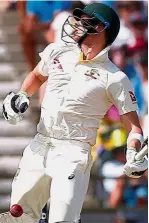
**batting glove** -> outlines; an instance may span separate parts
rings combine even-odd
[[[144,173],[147,170],[148,166],[148,161],[144,158],[140,160],[136,160],[135,157],[137,153],[135,149],[136,148],[130,148],[128,149],[127,150],[126,155],[126,159],[127,161],[123,168],[123,173],[130,177],[135,178],[140,178]]]
[[[16,94],[15,94],[12,92],[10,92],[6,97],[3,102],[3,115],[6,121],[8,121],[10,124],[15,125],[23,119],[23,117],[22,113],[24,113],[27,109],[29,105],[29,97],[28,97],[26,92],[19,92]]]

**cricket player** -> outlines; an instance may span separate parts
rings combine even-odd
[[[91,148],[95,143],[97,130],[104,116],[113,104],[117,107],[123,121],[126,125],[129,132],[127,143],[126,159],[127,161],[124,167],[124,171],[128,176],[136,178],[140,177],[147,168],[147,161],[144,159],[136,162],[135,157],[143,141],[143,135],[136,110],[137,110],[137,102],[130,83],[126,75],[115,66],[108,58],[108,52],[119,31],[120,25],[119,17],[111,7],[101,3],[93,3],[82,9],[76,8],[73,12],[73,16],[69,16],[63,25],[62,34],[62,39],[65,44],[59,45],[54,43],[49,45],[45,49],[40,55],[41,59],[39,63],[35,68],[25,79],[20,91],[16,94],[12,92],[8,94],[3,103],[3,113],[6,120],[11,124],[16,124],[22,119],[22,115],[28,107],[30,98],[40,87],[47,80],[47,86],[44,98],[41,107],[41,115],[39,123],[37,127],[37,134],[25,150],[12,184],[11,205],[18,204],[22,206],[24,213],[20,218],[16,218],[6,215],[7,222],[16,223],[35,223],[39,221],[42,209],[50,197],[49,223],[58,223],[62,222],[75,223],[79,221],[80,214],[87,191],[92,163]]]

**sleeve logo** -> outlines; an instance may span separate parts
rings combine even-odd
[[[131,91],[129,91],[129,94],[132,102],[135,103],[137,102],[135,101],[137,101],[135,96],[133,92]]]
[[[56,68],[62,71],[63,71],[63,68],[61,64],[59,59],[58,58],[54,58],[53,62],[55,66],[54,65],[54,70]]]

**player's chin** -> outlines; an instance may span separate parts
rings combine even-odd
[[[73,39],[74,42],[78,43],[81,37],[79,36],[74,36]]]

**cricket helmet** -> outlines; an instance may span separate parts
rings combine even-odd
[[[83,32],[83,34],[80,39],[78,43],[82,43],[85,38],[86,38],[88,34],[96,34],[100,33],[105,30],[107,39],[106,45],[110,45],[113,43],[119,32],[120,26],[120,22],[119,18],[117,14],[112,8],[105,4],[101,3],[93,3],[88,5],[83,9],[77,8],[73,10],[73,18],[77,21],[81,22],[84,29]],[[73,39],[73,34],[68,34],[68,33],[65,28],[68,23],[72,28],[73,29],[79,29],[77,25],[73,22],[70,22],[70,18],[71,16],[70,15],[63,25],[62,31],[62,40],[64,40],[65,41],[63,37],[67,35]],[[102,24],[104,28],[103,27],[100,31],[96,28],[100,23]],[[88,18],[84,17],[82,16],[86,15]]]

